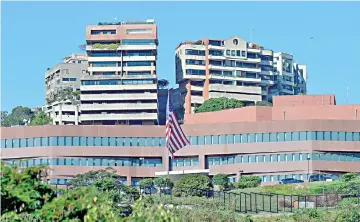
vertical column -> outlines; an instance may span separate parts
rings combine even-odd
[[[128,175],[127,175],[126,179],[127,177],[127,182],[128,186],[131,186],[131,177],[132,176]]]
[[[205,155],[201,154],[200,156],[199,154],[199,166],[201,170],[206,169],[206,160]]]
[[[75,105],[75,125],[78,125],[79,119],[79,105]]]
[[[189,79],[188,82],[187,81],[185,88],[186,86],[187,92],[185,98],[185,113],[187,114],[191,114],[192,110],[191,112],[191,84]]]
[[[204,39],[202,40],[205,46],[205,68],[206,68],[205,72],[205,76],[206,78],[204,82],[203,91],[203,95],[204,101],[208,99],[209,99],[209,81],[210,77],[209,68],[209,58],[208,60],[209,54],[209,49],[208,44],[209,46],[209,41],[208,39]]]
[[[59,125],[63,125],[62,118],[62,105],[64,104],[60,103],[59,106]]]

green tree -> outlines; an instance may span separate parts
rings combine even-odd
[[[195,113],[210,112],[218,111],[228,109],[240,108],[244,106],[245,105],[241,102],[235,99],[231,99],[223,97],[219,98],[213,98],[205,101],[201,106],[197,107],[195,107],[194,111]]]
[[[131,204],[134,200],[138,199],[140,195],[136,188],[130,187],[124,184],[120,181],[118,179],[119,176],[117,175],[115,170],[109,167],[103,170],[94,171],[90,171],[84,174],[80,174],[75,176],[73,180],[69,183],[75,188],[90,186],[94,186],[98,191],[108,195],[113,204],[120,209],[120,216],[122,217],[131,214]]]
[[[255,104],[255,106],[272,106],[272,103],[271,102],[261,101],[257,101]]]
[[[154,184],[159,187],[173,187],[174,185],[174,184],[169,178],[165,177],[158,177],[154,179]]]
[[[31,109],[27,107],[18,106],[14,108],[13,108],[11,113],[10,114],[4,113],[1,114],[1,126],[7,126],[7,127],[11,126],[15,126],[24,125],[29,122],[34,118],[34,114],[31,110]]]
[[[52,119],[42,111],[38,112],[35,116],[35,118],[31,121],[29,125],[31,126],[42,125],[51,125],[52,123]]]
[[[1,214],[4,215],[8,213],[14,215],[12,216],[26,217],[27,214],[32,213],[36,210],[41,208],[45,203],[49,202],[56,197],[56,193],[54,189],[47,184],[44,180],[48,173],[48,168],[41,166],[36,166],[25,168],[21,168],[16,164],[12,165],[2,162],[1,165]]]
[[[139,185],[141,189],[152,187],[154,184],[154,179],[152,178],[146,178],[144,179],[143,179],[139,181]]]
[[[129,217],[125,219],[125,221],[132,222],[175,222],[179,221],[179,218],[174,215],[168,210],[164,208],[164,205],[156,203],[155,202],[152,198],[153,197],[145,196],[135,202],[132,213]]]
[[[2,127],[8,127],[10,126],[8,121],[7,120],[8,112],[6,111],[1,111],[0,116],[0,122]]]
[[[228,175],[226,174],[217,174],[213,177],[213,181],[214,185],[217,185],[221,187],[219,188],[225,188],[225,189],[229,188],[229,186]]]
[[[55,90],[55,91],[50,93],[48,97],[46,98],[46,102],[47,104],[51,104],[55,102],[69,101],[74,104],[77,103],[78,100],[80,100],[80,92],[76,90],[75,90],[71,87],[60,87]]]
[[[187,196],[202,196],[206,195],[206,190],[210,189],[212,186],[211,182],[208,176],[207,175],[199,174],[185,174],[187,175],[182,175],[180,179],[176,181],[173,189],[173,194],[176,196],[184,195]]]
[[[241,176],[239,181],[236,184],[235,182],[235,187],[240,189],[256,187],[260,185],[261,183],[261,178],[257,176]]]

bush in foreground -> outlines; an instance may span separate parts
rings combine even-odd
[[[175,183],[173,190],[173,195],[178,197],[178,196],[182,195],[189,196],[205,196],[206,194],[206,190],[208,190],[212,187],[210,179],[206,175],[200,174],[188,174],[186,175],[182,175],[180,179]]]
[[[218,174],[213,177],[213,181],[214,185],[220,186],[220,189],[228,189],[229,187],[228,175],[226,174]]]
[[[235,187],[239,189],[250,188],[256,187],[260,185],[261,183],[261,178],[257,176],[241,176],[239,181],[236,183],[234,183]]]

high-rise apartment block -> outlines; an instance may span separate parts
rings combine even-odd
[[[81,123],[84,125],[116,125],[120,124],[143,125],[152,125],[157,123],[158,115],[156,62],[158,41],[157,36],[157,27],[153,19],[143,21],[132,21],[113,23],[100,23],[97,25],[88,26],[86,30],[86,40],[87,44],[86,49],[88,57],[88,67],[89,75],[82,78],[81,83],[80,109],[81,113]]]
[[[195,106],[200,105],[206,100],[212,98],[224,97],[237,99],[245,103],[252,103],[262,101],[271,101],[273,95],[293,95],[306,92],[306,67],[295,63],[292,55],[285,53],[275,53],[271,50],[266,50],[261,46],[247,42],[243,39],[238,37],[234,37],[224,40],[203,39],[193,42],[187,41],[179,44],[175,51],[176,55],[176,81],[179,85],[180,95],[180,103],[184,104],[185,113],[192,113]]]
[[[82,54],[73,54],[64,58],[62,63],[57,64],[54,68],[49,68],[45,73],[45,102],[48,106],[47,98],[49,98],[51,93],[54,93],[57,89],[62,88],[70,87],[76,90],[80,90],[80,78],[85,75],[86,75],[87,71],[87,56]]]

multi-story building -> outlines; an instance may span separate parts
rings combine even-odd
[[[294,178],[306,180],[310,174],[327,174],[334,177],[346,172],[360,172],[360,105],[336,105],[334,95],[325,95],[321,96],[274,96],[273,107],[253,106],[216,112],[193,114],[185,114],[185,123],[181,126],[192,144],[175,153],[175,158],[170,160],[165,145],[164,126],[42,126],[1,128],[1,159],[10,162],[22,161],[24,166],[43,164],[49,165],[52,170],[48,181],[53,184],[64,184],[77,174],[112,167],[117,171],[120,179],[134,185],[141,179],[166,174],[168,169],[171,177],[192,173],[201,173],[211,176],[221,173],[228,174],[231,180],[236,180],[242,175],[257,175],[265,182],[275,183],[284,178]]]
[[[83,77],[81,81],[81,103],[80,107],[81,115],[81,123],[84,125],[117,125],[121,124],[140,125],[152,125],[157,123],[158,116],[157,115],[158,108],[157,95],[157,75],[156,70],[157,48],[158,44],[157,35],[157,27],[153,19],[144,21],[132,21],[113,23],[100,23],[97,25],[88,26],[86,30],[86,40],[87,44],[86,49],[88,57],[88,67],[89,75]]]
[[[80,111],[80,105],[78,104],[74,104],[72,101],[66,100],[67,101],[55,102],[49,105],[43,107],[42,109],[48,116],[52,118],[53,122],[53,125],[79,125],[80,123],[80,114],[79,109]]]
[[[206,100],[212,98],[224,97],[237,99],[245,103],[252,103],[262,101],[272,101],[272,95],[293,95],[302,92],[306,93],[306,67],[298,65],[294,62],[291,55],[284,53],[275,53],[271,50],[266,50],[262,47],[252,43],[247,42],[238,36],[223,40],[204,39],[194,42],[188,42],[180,43],[176,49],[176,81],[179,85],[181,103],[184,104],[185,113],[192,113],[195,106],[202,104]]]
[[[85,75],[87,75],[87,56],[80,54],[73,54],[64,58],[62,63],[57,64],[54,68],[48,68],[45,74],[45,104],[49,104],[47,100],[50,96],[50,94],[55,92],[57,89],[62,88],[70,87],[76,90],[80,90],[80,78]]]

